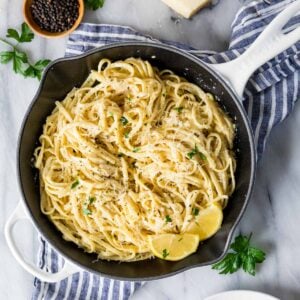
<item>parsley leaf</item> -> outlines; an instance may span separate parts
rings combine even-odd
[[[249,244],[251,236],[249,238],[245,238],[245,236],[240,235],[236,237],[234,242],[230,245],[230,249],[234,250],[236,252],[241,252],[248,247],[249,247]]]
[[[5,52],[1,52],[0,55],[0,63],[5,64],[6,64],[12,60],[14,55],[14,52],[12,51],[3,51]]]
[[[89,205],[93,203],[96,199],[95,197],[89,197],[87,201],[83,206],[83,213],[84,215],[88,215],[92,214],[91,210],[88,207]]]
[[[6,37],[9,38],[15,39],[18,43],[30,42],[33,40],[34,36],[33,32],[30,30],[29,26],[25,23],[24,22],[21,26],[21,34],[19,34],[17,30],[10,28],[7,30],[7,34]]]
[[[163,249],[162,254],[163,258],[165,259],[169,254],[170,253],[166,250],[168,249]]]
[[[192,210],[192,215],[194,216],[198,216],[199,212],[199,208],[195,207],[193,207]]]
[[[195,148],[191,151],[188,153],[187,152],[187,157],[190,159],[192,159],[195,155],[199,153],[199,151],[196,145],[195,144]]]
[[[118,153],[117,157],[118,156],[119,157],[123,157],[125,155],[122,153]]]
[[[29,65],[29,66],[25,71],[25,76],[28,77],[38,78],[40,81],[42,73],[44,69],[50,62],[50,60],[45,59],[37,61],[34,65]]]
[[[105,0],[85,0],[85,5],[88,6],[86,7],[90,9],[97,10],[98,8],[102,8],[104,4]]]
[[[32,31],[30,30],[29,26],[25,23],[23,23],[22,26],[22,31],[21,36],[19,42],[30,42],[34,39],[34,35]]]
[[[231,274],[237,271],[241,268],[247,273],[255,277],[256,271],[256,264],[261,263],[265,260],[266,255],[265,252],[260,249],[250,246],[250,241],[252,234],[247,237],[247,236],[240,235],[236,237],[234,242],[232,243],[230,247],[234,252],[229,253],[219,262],[213,265],[212,268],[219,271],[220,274]]]
[[[128,123],[127,117],[126,119],[123,115],[120,119],[121,122],[123,126],[126,126]]]
[[[172,222],[172,219],[168,214],[165,218],[165,222],[168,223],[168,222]]]
[[[83,214],[86,215],[90,215],[91,213],[91,211],[87,208],[85,208],[87,207],[83,208]]]
[[[207,159],[205,155],[201,152],[198,153],[200,157],[202,160],[206,160]]]
[[[256,272],[255,271],[255,266],[256,262],[254,258],[251,256],[245,256],[243,261],[242,263],[242,267],[244,271],[244,272],[248,273],[253,276],[255,276]]]
[[[76,188],[80,183],[78,179],[72,183],[71,188],[72,189]]]
[[[28,59],[26,53],[18,51],[16,48],[15,51],[13,53],[13,59],[12,57],[13,63],[13,69],[15,73],[22,74],[24,75],[25,71],[25,68],[24,63],[25,65],[28,61]]]
[[[139,147],[135,148],[133,150],[134,154],[135,153],[141,150],[140,149]]]
[[[129,132],[125,132],[124,134],[125,138],[129,138]]]
[[[96,198],[94,197],[89,197],[88,202],[88,204],[93,204],[91,203],[95,202]]]
[[[184,108],[181,106],[179,107],[175,107],[174,110],[175,110],[180,114]]]
[[[19,43],[20,38],[19,33],[18,34],[17,30],[9,28],[7,31],[7,35],[6,36],[7,38],[11,38],[17,40]]]
[[[194,151],[190,151],[192,152],[187,153],[187,157],[190,159],[194,158],[193,157],[196,153]]]
[[[199,150],[196,144],[195,143],[195,148],[191,151],[187,153],[187,157],[190,159],[192,159],[195,155],[199,155],[202,160],[206,160],[207,159],[205,155],[201,152]]]
[[[226,274],[230,273],[231,274],[237,271],[241,266],[242,265],[240,257],[236,255],[233,253],[228,253],[222,261],[214,265],[213,264],[213,269],[215,269],[220,270],[220,274]]]
[[[248,252],[256,261],[257,263],[261,263],[265,260],[265,256],[266,254],[261,250],[257,248],[253,247],[249,247]]]

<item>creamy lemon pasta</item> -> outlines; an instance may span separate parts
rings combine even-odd
[[[123,61],[112,62],[106,58],[100,61],[97,70],[93,70],[80,88],[74,88],[62,102],[57,101],[56,106],[44,125],[39,145],[35,151],[35,166],[39,169],[42,212],[47,215],[63,235],[64,239],[74,242],[86,251],[96,253],[100,259],[127,261],[135,261],[149,258],[153,256],[149,242],[149,237],[167,233],[179,235],[189,233],[190,224],[197,223],[197,217],[214,204],[223,209],[235,188],[234,172],[236,164],[233,151],[234,126],[231,120],[219,106],[213,95],[204,92],[201,88],[168,70],[159,70],[146,61],[134,58],[129,58]],[[163,249],[163,258],[167,255],[169,249]]]

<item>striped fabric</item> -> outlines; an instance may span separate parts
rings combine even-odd
[[[232,37],[229,50],[223,53],[218,53],[199,51],[185,45],[164,41],[159,41],[135,31],[129,27],[110,25],[100,25],[84,23],[69,37],[66,52],[68,56],[82,53],[93,48],[115,42],[130,41],[148,41],[160,43],[167,43],[190,52],[206,62],[218,63],[234,59],[246,49],[256,38],[270,21],[287,5],[294,0],[259,0],[251,3],[240,10],[232,25]],[[260,157],[264,149],[267,138],[272,128],[288,116],[299,96],[300,90],[299,76],[300,72],[300,41],[292,47],[282,53],[261,67],[248,82],[244,95],[244,105],[249,117],[254,132],[258,155]],[[42,282],[35,278],[32,299],[71,299],[98,299],[105,300],[128,299],[133,292],[140,287],[142,283],[125,282],[103,278],[84,272],[80,272],[56,284]],[[39,256],[39,267],[49,272],[55,272],[63,266],[63,260],[42,238]],[[283,29],[287,32],[295,28],[300,22],[299,12]]]

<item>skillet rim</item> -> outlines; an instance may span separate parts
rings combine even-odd
[[[94,48],[79,55],[75,55],[59,58],[51,62],[44,71],[38,88],[24,115],[18,135],[17,148],[17,160],[16,164],[17,170],[17,179],[19,188],[21,192],[21,198],[27,213],[34,227],[38,232],[51,246],[58,253],[68,262],[69,261],[80,269],[87,271],[93,274],[103,276],[111,279],[133,281],[148,281],[166,278],[197,267],[201,267],[213,264],[221,260],[226,254],[229,248],[234,232],[245,212],[252,194],[256,175],[256,153],[253,133],[250,124],[248,117],[241,101],[234,90],[230,85],[227,80],[206,63],[202,61],[194,55],[171,45],[161,44],[153,42],[141,42],[131,41],[129,42],[118,42]],[[39,224],[31,211],[25,195],[21,174],[21,168],[20,153],[25,126],[34,105],[37,101],[43,89],[45,81],[49,73],[54,66],[62,62],[83,59],[95,53],[114,48],[127,47],[125,46],[145,47],[149,47],[166,50],[185,57],[204,68],[215,79],[219,81],[224,88],[230,95],[232,100],[238,109],[240,113],[247,132],[247,136],[250,146],[250,153],[249,153],[251,164],[250,178],[248,188],[245,199],[240,212],[238,216],[235,220],[227,236],[225,246],[220,256],[213,260],[201,263],[192,264],[178,269],[178,270],[160,275],[155,275],[147,277],[128,277],[109,275],[90,268],[69,257],[48,240],[46,233],[39,228]]]

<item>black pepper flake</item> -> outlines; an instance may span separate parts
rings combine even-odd
[[[30,6],[30,9],[33,19],[40,28],[46,31],[51,32],[63,32],[69,30],[73,26],[77,19],[79,14],[79,4],[78,0],[33,0]]]

